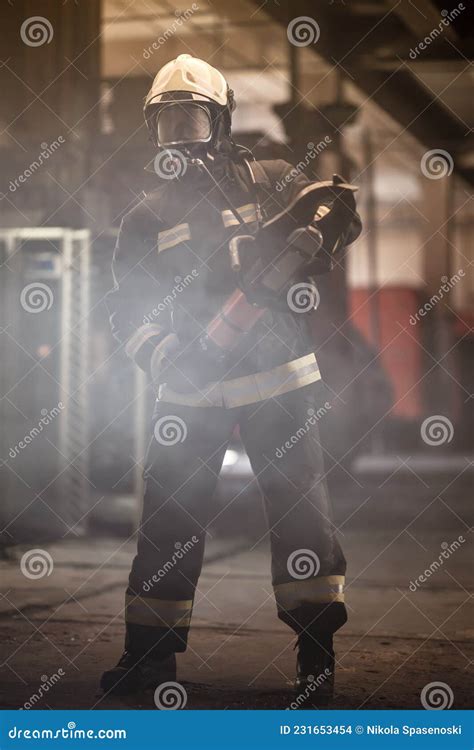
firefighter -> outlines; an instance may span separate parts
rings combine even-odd
[[[207,325],[237,286],[229,259],[229,241],[238,234],[256,235],[262,223],[281,212],[310,181],[282,160],[256,162],[250,152],[234,143],[230,129],[235,97],[221,73],[205,62],[184,53],[160,69],[147,96],[144,113],[151,139],[159,150],[154,164],[160,183],[122,221],[113,261],[115,286],[107,298],[113,332],[137,365],[148,373],[158,394],[145,470],[146,487],[137,548],[126,593],[126,648],[116,667],[102,674],[103,691],[124,694],[176,679],[176,654],[186,649],[196,587],[202,566],[206,528],[212,516],[211,500],[230,437],[237,426],[264,498],[271,543],[272,579],[278,615],[297,635],[296,692],[302,692],[315,675],[325,674],[317,693],[323,699],[331,694],[334,674],[333,634],[347,621],[343,590],[346,561],[335,537],[315,414],[321,402],[321,377],[309,333],[307,317],[286,293],[272,303],[249,333],[240,337],[229,359],[213,359],[195,347]],[[333,260],[313,252],[320,236],[316,221],[289,237],[296,251],[311,248],[312,259],[295,285],[296,295],[304,283],[312,290],[311,275],[330,269]],[[361,224],[354,209],[353,220],[337,243],[338,252],[357,237]],[[240,258],[243,267],[254,261],[250,244]],[[280,450],[289,440],[292,449]]]

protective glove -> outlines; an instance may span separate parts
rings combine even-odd
[[[308,262],[312,261],[315,257],[323,244],[323,237],[319,229],[313,224],[311,224],[305,227],[295,229],[288,238],[288,243],[291,247],[296,249],[306,257]]]

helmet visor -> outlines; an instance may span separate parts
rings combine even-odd
[[[168,104],[159,109],[156,120],[157,138],[158,146],[168,146],[188,143],[207,142],[212,138],[212,126],[210,113],[205,106],[192,102],[177,102]]]

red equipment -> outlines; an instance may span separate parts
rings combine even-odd
[[[281,291],[302,267],[310,262],[320,252],[333,253],[352,220],[355,203],[353,195],[358,187],[337,181],[336,175],[332,181],[314,183],[303,189],[286,209],[262,225],[257,235],[240,235],[231,239],[229,249],[232,268],[239,274],[240,285],[227,300],[221,309],[209,323],[201,344],[204,349],[216,347],[223,354],[235,348],[241,337],[249,332],[266,311],[265,299]],[[261,252],[258,260],[243,279],[241,272],[239,246],[243,242],[258,242]],[[291,234],[310,225],[320,231],[315,233],[315,241],[310,253],[296,249],[291,244]],[[262,259],[266,257],[272,258],[266,266]],[[261,303],[253,302],[261,297]]]

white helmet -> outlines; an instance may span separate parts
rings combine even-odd
[[[230,117],[235,105],[233,93],[223,75],[216,69],[201,59],[195,58],[188,54],[181,54],[176,59],[169,62],[158,72],[148,93],[145,100],[144,111],[145,120],[153,140],[156,141],[155,125],[154,121],[156,113],[160,105],[168,103],[178,94],[181,101],[187,101],[202,102],[219,106],[225,114],[229,131],[230,131]]]

